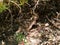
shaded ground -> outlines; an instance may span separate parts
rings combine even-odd
[[[37,1],[33,0],[29,0],[27,5],[26,2],[23,6],[19,6],[19,3],[13,2],[13,1],[8,5],[9,9],[4,11],[1,13],[0,14],[0,22],[1,20],[0,25],[0,42],[3,40],[6,44],[7,45],[60,45],[60,3],[59,5],[60,1],[58,0],[51,0],[45,1],[35,0]],[[17,35],[20,33],[22,33],[22,35],[16,36]],[[22,36],[23,39],[22,39],[18,36]],[[18,39],[17,41],[15,40]]]

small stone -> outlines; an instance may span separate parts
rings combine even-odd
[[[48,22],[47,24],[46,22],[45,26],[49,26]]]

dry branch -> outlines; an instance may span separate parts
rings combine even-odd
[[[54,26],[58,29],[60,30],[60,28],[53,22],[46,16],[46,17],[51,24],[52,22],[53,26]]]

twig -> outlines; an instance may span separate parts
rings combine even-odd
[[[7,9],[9,12],[11,16],[11,29],[12,31],[13,23],[13,17],[10,9]],[[10,31],[9,29],[8,31]]]
[[[35,10],[38,5],[40,0],[37,0],[36,4],[35,5],[32,10],[33,10],[33,14],[37,16],[37,13],[36,15]]]
[[[50,23],[54,24],[52,25],[54,26],[60,30],[60,28],[53,22],[46,16],[46,17]]]
[[[60,20],[55,18],[53,19],[57,21],[60,22]]]
[[[35,13],[35,9],[36,9],[38,5],[40,0],[37,0],[36,4],[35,5],[32,9],[35,19],[35,22],[37,20],[39,16],[37,15],[39,14]]]
[[[37,19],[38,19],[38,15],[39,14],[35,13],[35,10],[38,5],[40,0],[37,0],[36,4],[35,5],[32,9],[32,13],[34,14],[33,18],[34,16],[34,20],[33,21],[27,30],[30,30],[34,24],[35,24]]]
[[[21,8],[16,2],[12,1],[10,2],[14,4],[20,9],[20,11],[19,9],[18,16],[21,12]]]
[[[17,2],[12,1],[9,1],[14,4],[20,9],[22,8],[16,3]]]
[[[60,14],[60,13],[56,12],[57,14],[57,20],[58,18]]]
[[[14,4],[19,8],[19,11],[17,15],[20,15],[21,11],[21,9],[20,4],[19,6],[16,2],[12,1],[10,2]],[[20,19],[20,18],[19,17],[19,19]]]
[[[36,22],[35,17],[34,18],[34,19],[30,25],[27,30],[30,30],[32,27]],[[33,17],[32,16],[32,18],[33,18]]]

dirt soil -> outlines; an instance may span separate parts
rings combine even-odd
[[[9,7],[10,8],[6,10],[1,13],[0,14],[0,45],[4,44],[5,45],[60,45],[60,0],[28,0],[28,5],[26,2],[23,6],[19,6],[19,3],[15,2],[12,2],[8,5]],[[24,36],[25,34],[25,39],[23,39],[23,41],[16,42],[15,37],[16,33],[17,35],[19,33],[23,33]]]

